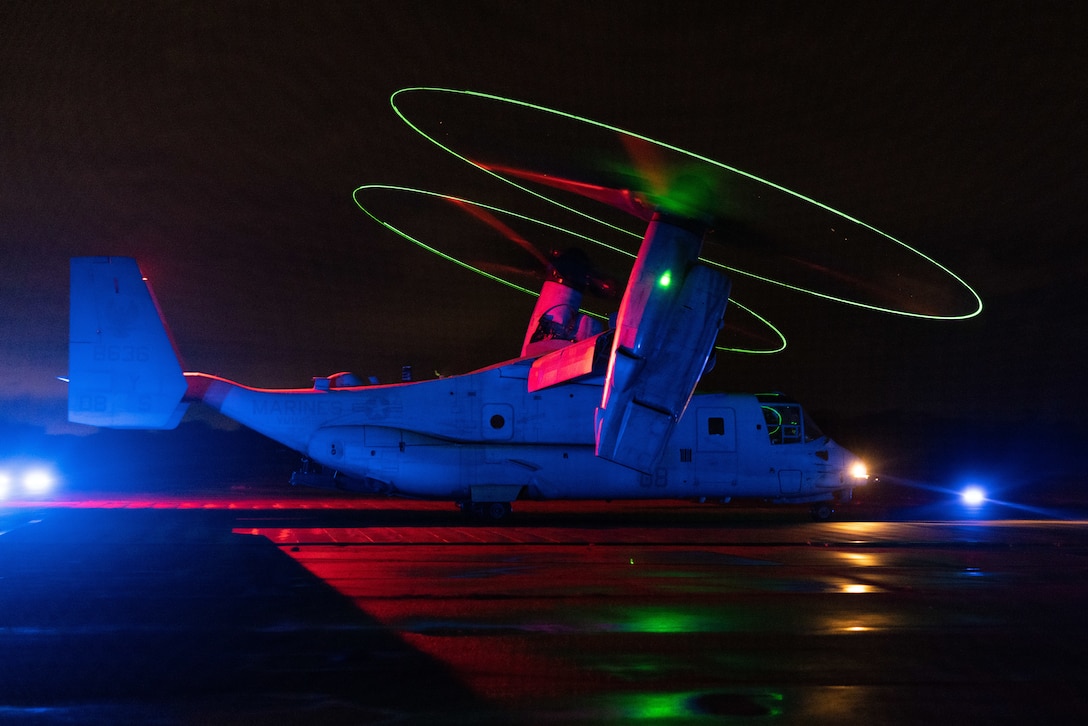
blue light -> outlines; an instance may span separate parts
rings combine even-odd
[[[39,467],[26,470],[23,474],[22,481],[22,487],[25,494],[29,496],[40,496],[49,492],[53,487],[55,478],[49,470],[43,467]]]
[[[20,457],[15,459],[0,461],[0,501],[12,499],[34,499],[49,495],[55,488],[58,482],[58,478],[54,468],[49,464]]]
[[[969,485],[962,490],[961,495],[961,500],[966,507],[977,508],[986,502],[986,493],[984,489],[977,485]]]

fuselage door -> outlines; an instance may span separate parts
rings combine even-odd
[[[780,492],[784,495],[799,494],[801,490],[803,477],[803,472],[798,469],[780,469],[778,473],[779,475]]]
[[[736,414],[734,408],[699,408],[696,412],[696,450],[693,455],[697,476],[697,481],[702,484],[731,484],[736,482],[737,474],[737,445]]]

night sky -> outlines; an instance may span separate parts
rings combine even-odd
[[[982,316],[966,321],[923,321],[865,312],[747,281],[734,281],[734,294],[775,322],[790,343],[776,356],[722,356],[705,387],[721,390],[785,390],[833,420],[947,420],[963,426],[1028,427],[1056,440],[1086,433],[1078,405],[1085,399],[1088,200],[1088,44],[1088,12],[1081,3],[707,3],[427,2],[391,3],[3,3],[0,17],[0,420],[63,432],[66,361],[68,257],[93,254],[135,255],[151,279],[188,367],[263,387],[308,386],[312,376],[346,370],[394,381],[405,363],[420,377],[468,371],[516,355],[533,301],[430,256],[378,226],[355,206],[351,192],[362,183],[402,184],[515,207],[517,194],[425,141],[395,116],[388,99],[399,87],[427,85],[494,93],[578,114],[683,147],[824,201],[918,248],[962,276],[985,301]]]

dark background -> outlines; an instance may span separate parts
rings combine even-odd
[[[776,356],[723,356],[703,387],[722,390],[785,390],[807,404],[830,434],[876,459],[876,468],[938,478],[977,469],[1022,482],[1084,483],[1085,311],[1082,288],[1088,280],[1085,142],[1088,21],[1081,3],[850,3],[426,2],[383,3],[4,3],[0,8],[0,429],[6,448],[65,450],[78,469],[113,451],[136,473],[195,458],[223,461],[228,448],[240,471],[282,470],[276,448],[209,415],[195,415],[175,434],[99,433],[64,421],[67,318],[67,258],[77,254],[135,255],[152,281],[188,367],[262,387],[307,386],[312,376],[347,370],[396,381],[402,364],[413,364],[417,377],[466,371],[516,355],[532,301],[429,256],[378,226],[353,204],[351,190],[366,183],[402,184],[508,203],[507,190],[423,140],[392,113],[388,96],[404,86],[431,85],[496,93],[575,113],[677,145],[812,196],[890,233],[948,266],[976,289],[986,305],[981,316],[967,321],[926,321],[878,315],[747,282],[733,293],[774,320],[790,343]]]

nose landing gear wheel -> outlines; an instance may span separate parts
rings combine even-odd
[[[817,503],[812,506],[810,513],[813,520],[819,522],[828,521],[834,515],[834,510],[829,503]]]

